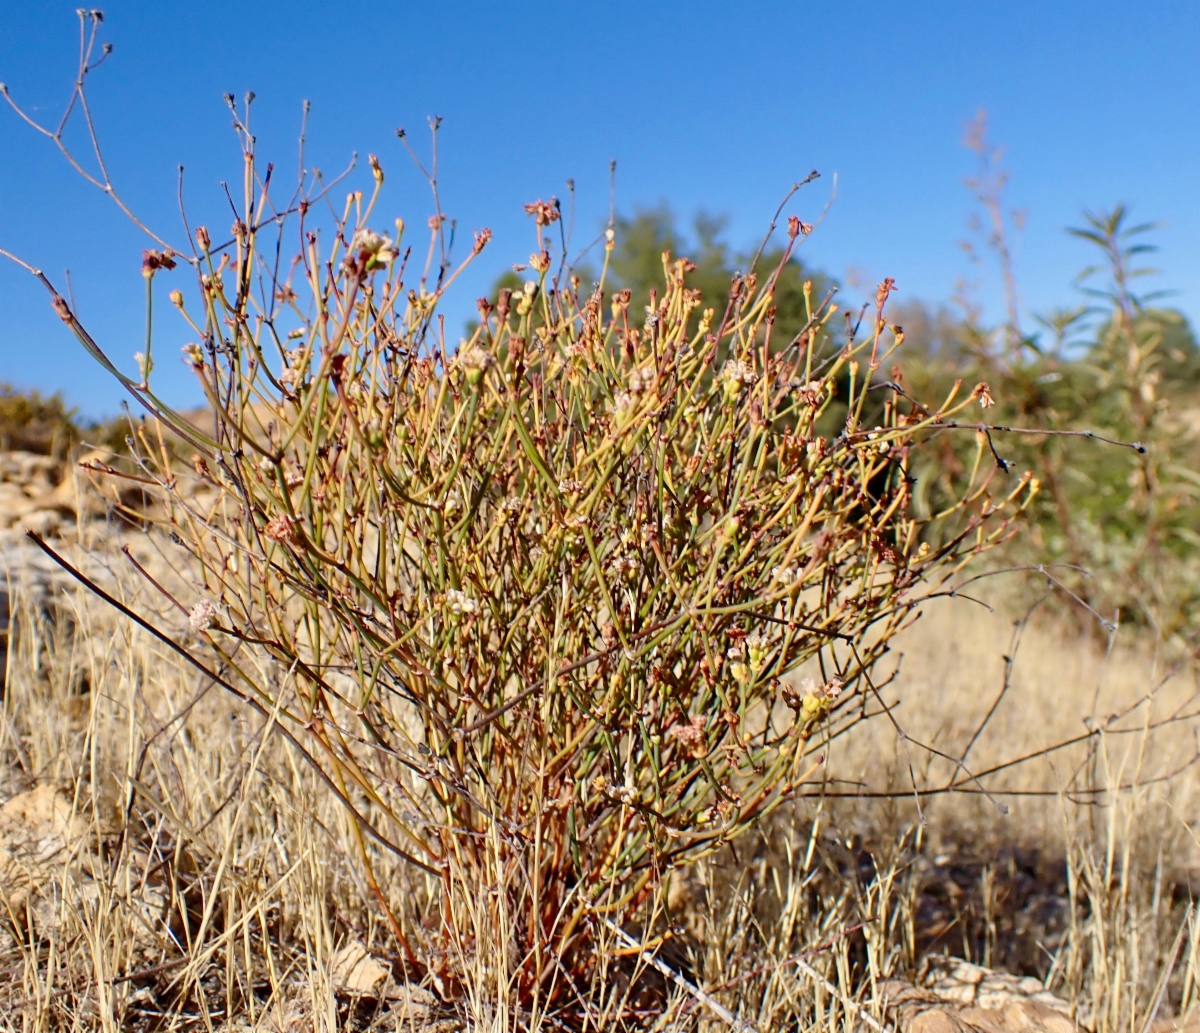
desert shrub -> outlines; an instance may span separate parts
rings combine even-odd
[[[160,411],[196,444],[192,465],[220,494],[203,512],[173,489],[181,472],[150,451],[140,461],[158,475],[167,527],[203,573],[190,621],[247,696],[293,731],[368,832],[443,882],[442,931],[461,959],[496,928],[517,985],[527,994],[563,986],[554,957],[586,965],[597,912],[628,920],[653,904],[668,873],[730,841],[774,809],[819,767],[816,745],[879,710],[870,672],[891,638],[926,596],[972,556],[1003,539],[1037,487],[1021,477],[994,498],[987,475],[940,517],[914,518],[908,469],[929,428],[983,399],[983,385],[925,413],[892,394],[871,393],[871,374],[893,341],[883,319],[886,285],[869,335],[833,344],[823,330],[834,309],[813,305],[804,334],[772,341],[774,271],[737,278],[722,321],[687,284],[688,260],[664,255],[662,290],[642,300],[550,274],[549,205],[531,204],[539,241],[524,288],[481,304],[478,329],[454,349],[444,347],[436,310],[455,275],[421,274],[404,290],[409,251],[368,227],[384,177],[376,164],[373,196],[352,195],[323,255],[314,233],[285,280],[274,257],[286,220],[266,217],[266,189],[249,168],[244,210],[225,249],[197,230],[197,290],[174,301],[202,338],[185,351],[212,405],[218,437],[209,441]],[[847,417],[834,439],[813,432],[845,377]],[[793,688],[783,679],[805,661],[819,661],[824,679]],[[395,922],[395,933],[422,965],[434,955]],[[932,549],[922,535],[932,521],[955,524]],[[443,220],[434,217],[427,254],[439,255]],[[97,348],[59,299],[60,312],[91,349]],[[375,886],[364,835],[363,872]]]
[[[305,174],[290,201],[275,201],[256,163],[253,138],[235,112],[245,159],[240,207],[227,243],[198,226],[182,254],[162,246],[144,255],[148,303],[177,265],[195,270],[195,288],[168,295],[198,339],[184,349],[211,406],[213,433],[204,434],[153,394],[150,348],[136,377],[121,373],[42,273],[57,312],[89,352],[194,453],[178,461],[151,424],[138,429],[130,475],[160,498],[158,523],[193,573],[196,597],[178,602],[189,627],[166,637],[277,727],[345,806],[357,838],[362,875],[411,965],[451,976],[474,970],[498,993],[535,1001],[560,994],[595,963],[599,918],[652,920],[671,872],[736,839],[819,774],[821,746],[884,709],[872,672],[894,634],[973,557],[1007,538],[1038,487],[1028,475],[999,483],[986,465],[937,513],[916,513],[910,470],[936,428],[991,400],[984,383],[922,407],[874,377],[902,338],[884,320],[892,281],[881,283],[872,317],[828,334],[835,307],[801,283],[805,319],[797,332],[775,337],[776,290],[804,224],[791,217],[779,260],[734,277],[721,305],[707,308],[685,258],[661,255],[662,284],[641,298],[598,282],[585,288],[551,240],[556,205],[529,204],[537,239],[521,288],[482,302],[471,338],[448,346],[440,307],[459,273],[489,242],[484,229],[456,271],[448,258],[454,239],[439,208],[415,258],[397,219],[395,241],[373,228],[385,174],[373,157],[371,193],[354,192],[322,227],[318,214],[331,189]],[[439,892],[440,912],[423,928],[404,928],[391,906],[402,888],[378,884],[378,850],[399,854]],[[807,662],[822,675],[794,684],[787,677]],[[289,265],[281,258],[294,233],[303,245]]]
[[[45,397],[35,390],[21,391],[9,384],[0,383],[0,450],[21,450],[62,457],[78,439],[79,433],[74,411],[68,408],[60,393]]]

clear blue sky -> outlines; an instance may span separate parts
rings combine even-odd
[[[520,205],[577,183],[581,231],[597,229],[607,209],[607,162],[618,159],[618,207],[625,210],[666,200],[685,218],[701,207],[730,216],[728,239],[739,247],[756,239],[789,184],[815,167],[824,175],[790,209],[811,222],[825,204],[836,172],[839,194],[823,226],[805,244],[807,260],[843,279],[895,278],[904,298],[948,299],[960,277],[980,279],[980,300],[999,312],[999,283],[970,265],[959,248],[971,199],[962,182],[974,161],[961,145],[963,122],[985,106],[1012,173],[1010,202],[1029,213],[1016,261],[1026,313],[1070,301],[1072,276],[1089,259],[1085,247],[1062,233],[1083,208],[1129,202],[1137,216],[1167,223],[1158,235],[1161,284],[1195,323],[1200,313],[1200,4],[1193,0],[1112,3],[1101,0],[729,3],[617,3],[199,2],[117,0],[104,6],[104,34],[116,51],[91,84],[92,103],[116,185],[139,213],[172,240],[181,238],[175,204],[177,164],[186,166],[186,196],[193,219],[228,227],[218,181],[238,178],[239,156],[221,94],[254,90],[260,154],[291,173],[302,98],[311,100],[308,161],[332,172],[354,152],[379,154],[389,175],[384,211],[423,224],[429,198],[393,134],[403,124],[421,147],[426,115],[443,115],[441,177],[444,206],[466,232],[487,224],[496,235],[487,260],[464,284],[449,312],[465,316],[498,270],[529,255],[532,232]],[[143,333],[142,239],[100,193],[78,181],[54,149],[0,107],[0,244],[46,270],[61,285],[69,267],[78,310],[102,345],[130,370]],[[64,393],[88,415],[112,413],[122,395],[76,346],[29,275],[0,263],[0,380]],[[54,120],[68,96],[75,61],[76,3],[38,1],[0,4],[0,81],[38,117]],[[197,398],[173,343],[158,358],[159,389],[182,404]]]

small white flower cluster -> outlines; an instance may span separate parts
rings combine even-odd
[[[652,365],[647,365],[643,367],[634,369],[628,376],[628,389],[631,394],[636,396],[650,391],[658,378]]]
[[[617,576],[628,582],[635,582],[641,573],[641,565],[633,555],[626,553],[618,557],[613,564],[613,568]]]
[[[193,342],[189,342],[182,349],[184,360],[196,370],[204,369],[205,357],[203,352],[199,345]]]
[[[287,350],[287,364],[280,374],[279,381],[285,391],[292,391],[298,384],[302,383],[307,363],[305,357],[308,349],[304,346],[300,346]]]
[[[742,360],[730,360],[725,363],[722,369],[722,377],[729,381],[745,386],[753,385],[758,379],[758,375],[754,368],[752,363]]]
[[[500,524],[511,521],[516,522],[524,505],[524,501],[520,496],[507,496],[498,506],[495,516],[496,523]]]
[[[628,784],[624,785],[618,785],[608,780],[602,773],[591,780],[591,786],[598,793],[609,798],[625,804],[632,804],[637,798],[636,787]]]
[[[398,249],[389,237],[375,232],[366,227],[357,231],[352,240],[350,249],[352,254],[363,260],[366,268],[372,269],[393,263],[399,255]]]
[[[465,372],[467,382],[475,386],[481,382],[486,371],[495,366],[496,362],[492,354],[485,349],[477,345],[462,348],[459,353],[459,362]]]
[[[831,680],[823,685],[818,684],[812,678],[806,677],[801,680],[799,690],[802,697],[816,699],[826,703],[835,702],[840,696],[844,686],[843,680],[835,675]]]
[[[726,401],[730,403],[734,402],[745,388],[751,386],[759,379],[752,362],[739,359],[727,361],[722,368],[720,376]]]
[[[459,589],[450,589],[447,593],[446,600],[447,606],[451,614],[456,617],[479,614],[480,606],[478,601]]]
[[[621,391],[614,396],[613,405],[614,415],[616,416],[618,423],[623,423],[634,409],[636,406],[636,396],[629,392]]]

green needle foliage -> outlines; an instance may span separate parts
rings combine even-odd
[[[924,394],[944,390],[966,369],[992,385],[997,405],[990,422],[1024,427],[1029,432],[996,441],[1002,457],[1019,469],[1032,469],[1044,488],[1029,513],[1034,533],[1024,536],[1010,556],[1014,562],[1053,563],[1075,594],[1111,622],[1138,623],[1174,653],[1193,652],[1200,641],[1200,438],[1197,432],[1200,349],[1183,315],[1153,306],[1159,295],[1134,290],[1151,271],[1138,263],[1152,247],[1144,242],[1151,225],[1129,225],[1128,211],[1119,205],[1110,212],[1087,215],[1085,227],[1070,232],[1099,248],[1103,262],[1085,270],[1078,279],[1093,304],[1059,311],[1043,319],[1044,335],[1017,338],[1018,346],[1001,352],[990,346],[997,336],[970,319],[940,329],[945,353],[926,348],[920,315],[909,328],[915,349],[902,365],[913,390]],[[944,505],[960,491],[959,481],[973,460],[960,443],[946,439],[927,469],[917,470],[919,507],[927,510]],[[1141,445],[1137,448],[1097,448],[1084,432]]]

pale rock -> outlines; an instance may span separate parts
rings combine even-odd
[[[882,988],[889,1017],[901,1033],[1080,1033],[1069,1004],[1048,991],[1035,979],[998,972],[957,959],[940,957],[932,962],[919,986],[894,980]]]
[[[342,947],[334,958],[331,976],[336,987],[352,993],[372,996],[376,986],[389,976],[390,970],[378,962],[368,951],[366,947],[356,940],[350,940]]]
[[[43,935],[54,925],[57,900],[65,883],[75,883],[88,897],[94,889],[85,862],[89,859],[80,851],[90,823],[72,810],[71,803],[56,786],[45,784],[13,796],[0,809],[0,908],[8,925]]]
[[[36,509],[25,514],[20,520],[21,527],[25,530],[31,531],[43,537],[49,537],[58,531],[62,522],[62,518],[56,510],[50,509]]]

